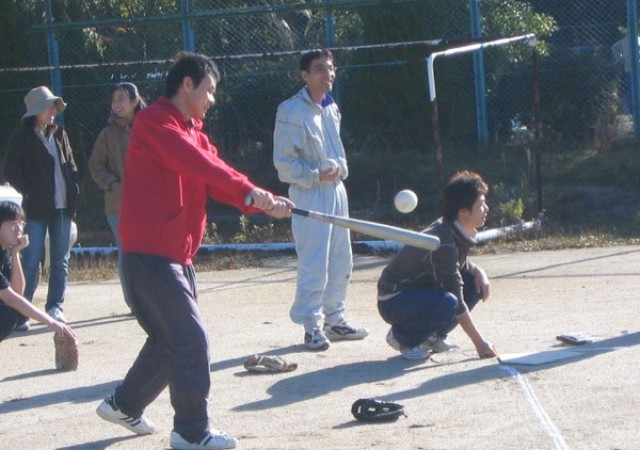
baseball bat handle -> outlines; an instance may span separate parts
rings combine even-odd
[[[300,215],[305,217],[309,217],[309,214],[310,212],[306,210],[297,208],[292,208],[291,211],[294,214]]]

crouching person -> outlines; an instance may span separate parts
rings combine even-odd
[[[445,187],[442,200],[443,216],[423,231],[440,238],[440,245],[436,250],[430,251],[408,246],[403,247],[385,268],[378,282],[378,307],[381,317],[392,326],[387,335],[387,341],[391,347],[400,352],[405,358],[414,360],[428,359],[431,354],[450,350],[456,346],[444,340],[449,332],[459,324],[472,341],[480,357],[495,357],[497,353],[493,345],[482,336],[472,320],[471,311],[479,301],[488,299],[490,292],[490,284],[485,271],[470,260],[467,255],[479,227],[484,225],[489,209],[485,197],[489,188],[478,173],[463,171],[454,174]]]
[[[0,342],[4,339],[29,318],[47,325],[52,331],[68,335],[75,340],[76,336],[69,326],[59,321],[37,308],[24,297],[25,279],[21,264],[20,251],[29,245],[28,235],[23,233],[24,219],[24,212],[16,203],[9,201],[0,201]]]

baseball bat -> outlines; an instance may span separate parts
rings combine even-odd
[[[431,251],[437,249],[440,243],[439,238],[435,236],[380,223],[338,216],[312,211],[296,208],[292,208],[292,213],[320,221],[332,224],[371,236],[383,239],[396,241],[409,246],[425,249]]]
[[[440,241],[438,237],[389,225],[356,219],[338,216],[296,208],[292,208],[291,213],[312,219],[332,224],[368,235],[382,239],[396,241],[409,246],[430,250],[434,250],[438,248]],[[245,205],[250,205],[254,202],[249,194],[245,200]]]
[[[542,217],[535,220],[507,226],[485,230],[478,232],[474,238],[476,243],[480,244],[519,232],[523,232],[529,230],[543,226],[542,225]]]

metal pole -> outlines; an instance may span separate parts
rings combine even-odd
[[[541,126],[540,103],[539,73],[538,66],[538,56],[536,48],[534,47],[531,54],[532,64],[532,91],[534,132],[534,150],[536,177],[537,199],[537,213],[540,214],[543,210],[542,183],[541,156],[544,149],[542,145]]]
[[[476,102],[476,117],[478,141],[481,148],[485,148],[488,146],[489,138],[487,113],[486,98],[486,84],[483,49],[473,53],[475,94]],[[480,38],[482,34],[481,23],[481,15],[478,0],[470,0],[471,22],[471,34],[473,38]]]
[[[435,55],[431,54],[425,60],[427,71],[427,80],[430,97],[434,145],[434,155],[436,166],[436,179],[438,191],[441,192],[444,188],[445,184],[444,167],[441,144],[441,140],[439,122],[439,116],[437,104],[435,83],[434,66]]]
[[[434,149],[438,179],[440,189],[444,188],[444,169],[440,139],[439,119],[438,114],[436,98],[436,87],[435,82],[434,63],[437,56],[449,56],[479,50],[487,47],[498,46],[524,40],[531,42],[535,42],[535,35],[531,33],[526,34],[474,43],[458,47],[450,48],[442,51],[431,53],[425,60],[430,101],[432,106],[432,116],[434,140]]]
[[[191,26],[189,17],[190,9],[190,0],[181,0],[181,11],[183,15],[181,23],[182,23],[182,29],[183,45],[186,51],[195,52],[195,42],[193,30]]]
[[[638,35],[638,9],[637,0],[627,0],[627,36],[629,40],[629,46],[631,57],[631,85],[627,89],[631,89],[632,99],[632,113],[634,124],[634,132],[636,138],[640,137],[640,81],[639,79],[640,73]]]
[[[47,40],[48,60],[49,66],[54,68],[49,70],[50,87],[56,95],[62,96],[62,86],[60,65],[60,57],[58,41],[55,38],[52,27],[53,19],[51,0],[45,0],[45,22],[47,26]],[[62,125],[64,125],[64,113],[61,113],[56,120]]]
[[[335,46],[335,37],[336,33],[335,18],[331,9],[332,8],[325,8],[325,27],[327,48],[331,48]],[[333,88],[332,94],[338,103],[340,102],[340,84],[339,77],[336,77]]]

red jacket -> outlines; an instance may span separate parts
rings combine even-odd
[[[118,232],[121,239],[123,251],[165,256],[182,264],[190,264],[200,245],[206,222],[206,200],[209,195],[218,201],[238,207],[242,212],[258,212],[253,208],[244,207],[244,198],[255,186],[246,176],[228,165],[218,156],[218,151],[202,131],[202,122],[198,119],[185,120],[183,115],[168,98],[162,97],[150,106],[137,113],[132,129],[124,166],[123,190]]]

